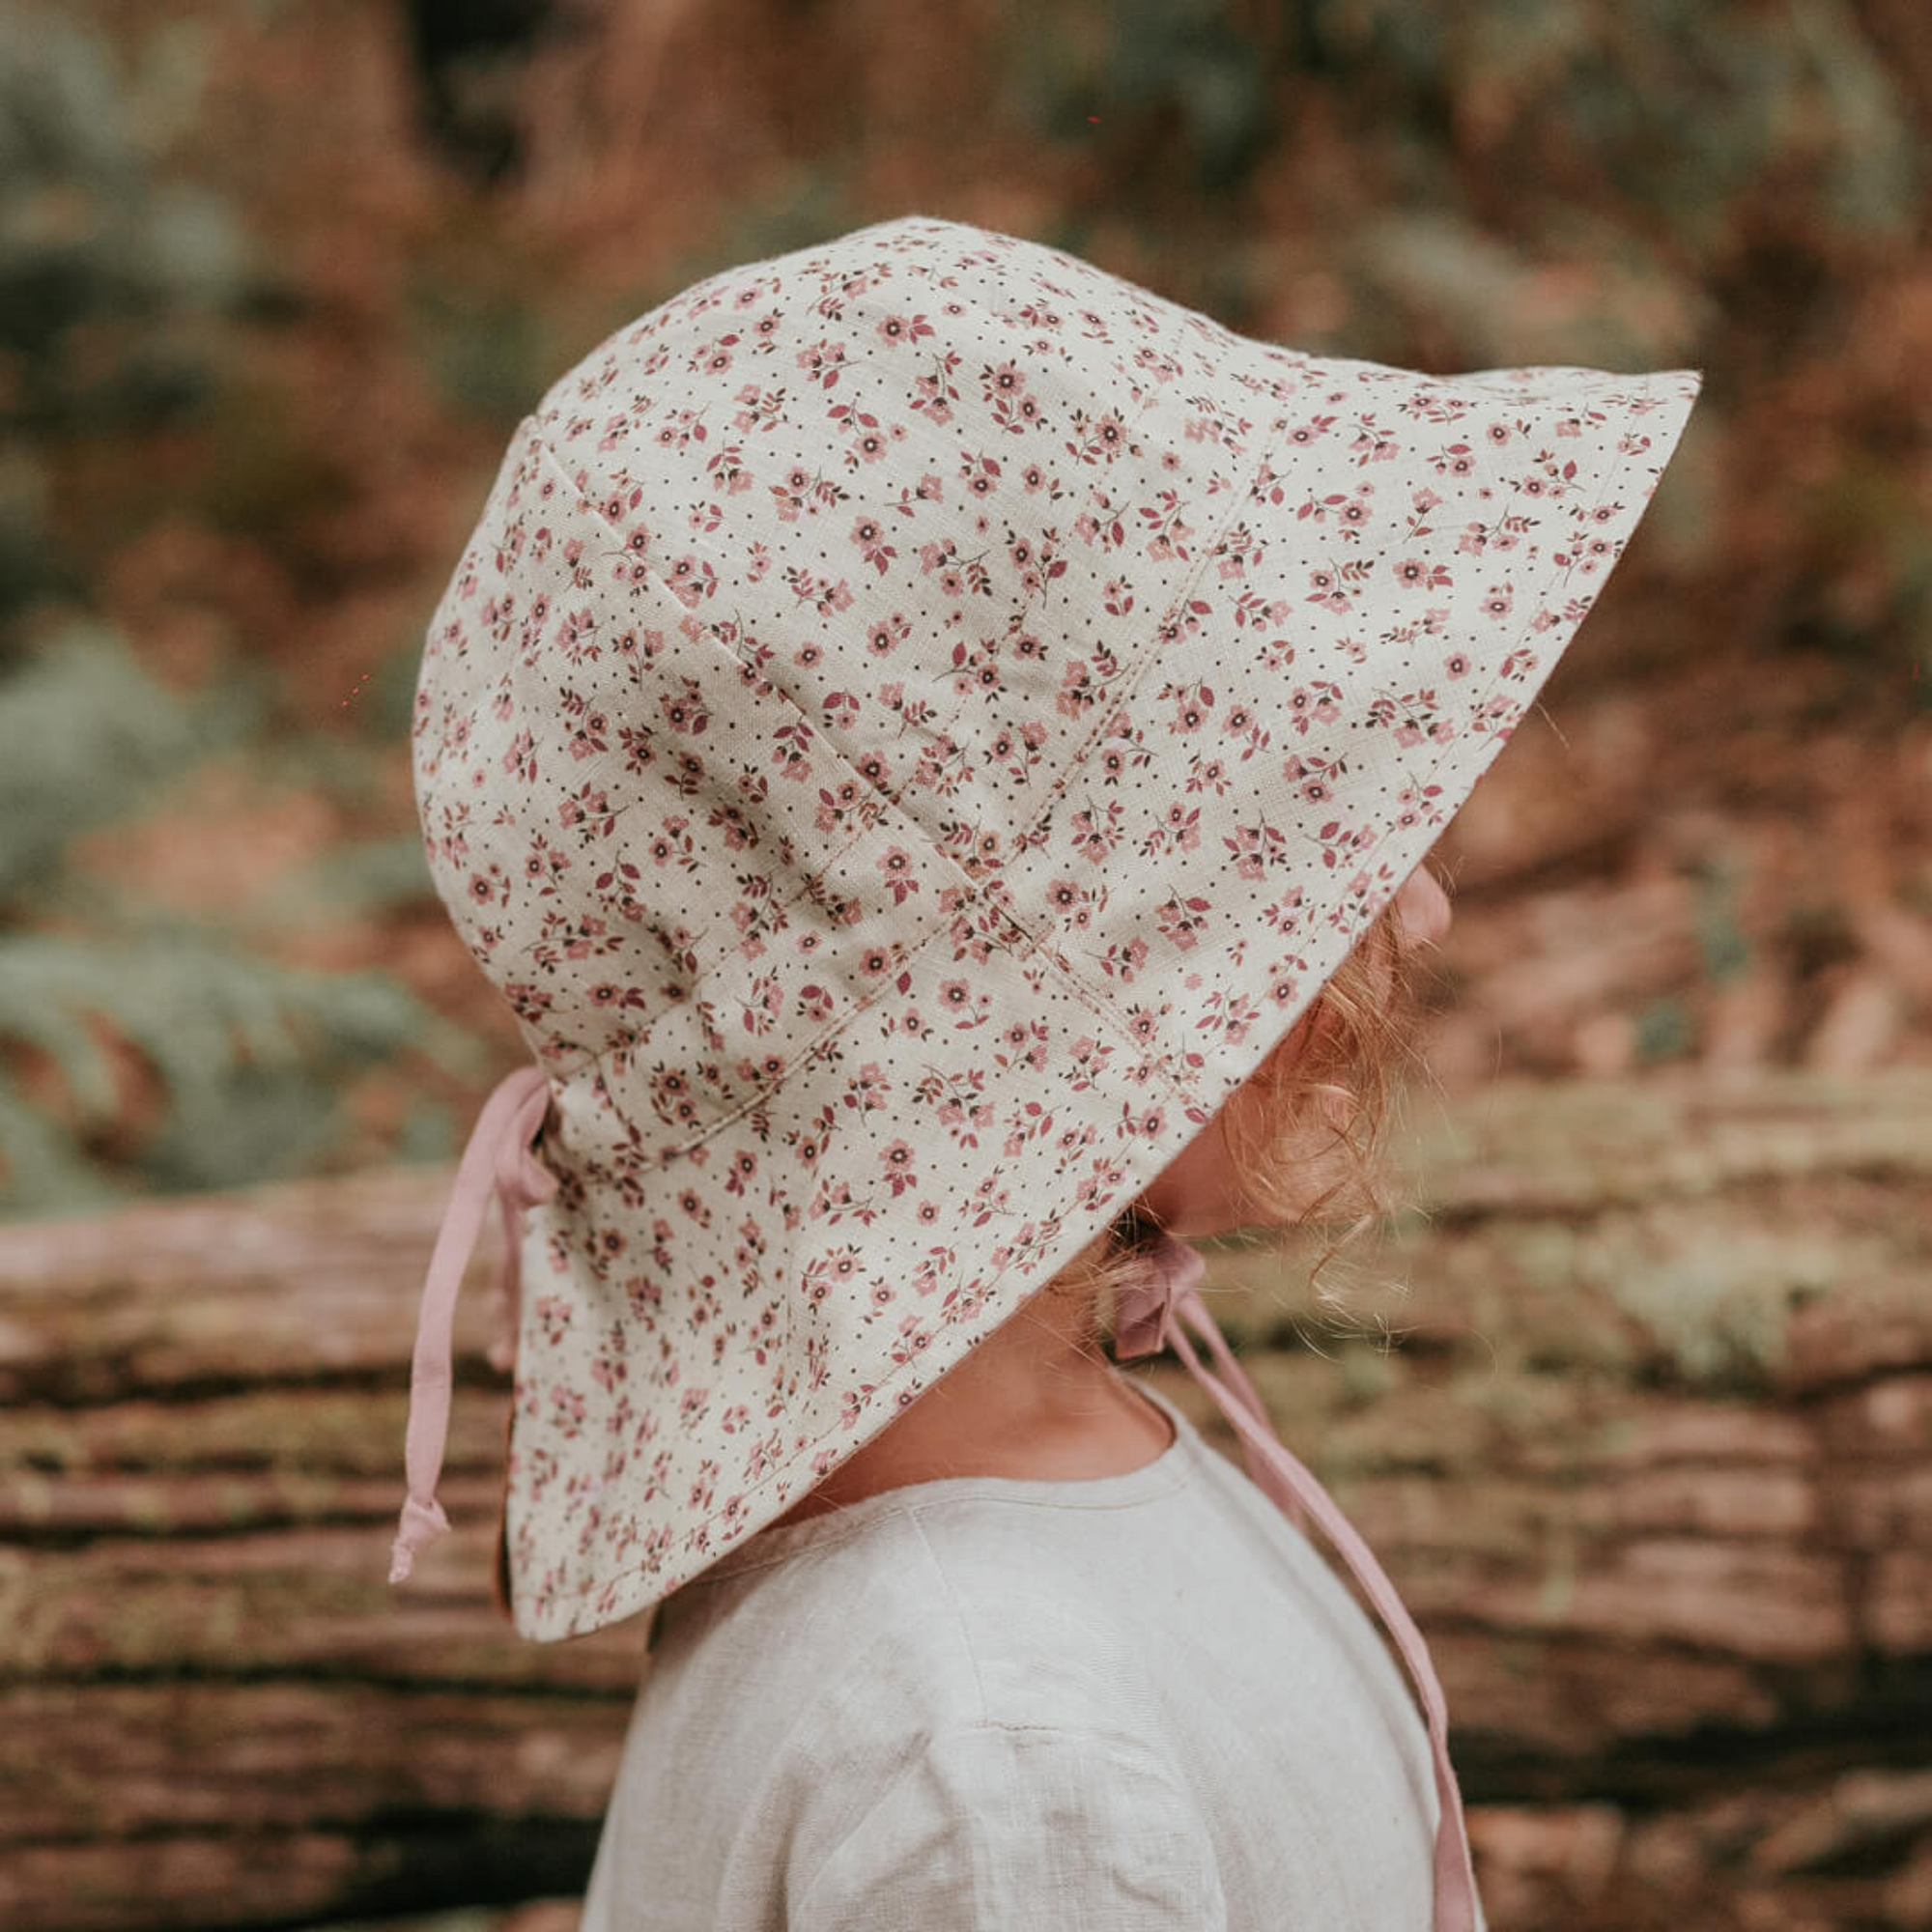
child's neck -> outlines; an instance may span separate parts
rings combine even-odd
[[[1071,1298],[1042,1295],[992,1332],[963,1360],[776,1521],[786,1524],[906,1485],[963,1476],[993,1476],[1030,1480],[1089,1480],[1139,1469],[1174,1441],[1173,1423],[1123,1373],[1078,1339],[1078,1308],[1055,1306]]]

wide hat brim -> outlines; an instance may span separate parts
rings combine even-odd
[[[504,1547],[516,1628],[557,1640],[645,1610],[795,1504],[1077,1256],[1191,1141],[1293,1025],[1452,817],[1545,684],[1646,510],[1701,387],[1702,371],[1532,367],[1435,376],[1252,340],[1052,249],[926,217],[907,217],[700,285],[596,352],[520,428],[436,625],[418,696],[416,782],[440,891],[512,1004],[554,1098],[537,1151],[560,1186],[526,1217]],[[674,500],[680,465],[717,456],[611,412],[585,373],[714,338],[726,315],[809,279],[904,309],[910,259],[943,266],[962,328],[1045,340],[1026,287],[1120,345],[1125,464],[1065,444],[1071,572],[1031,578],[996,650],[947,684],[947,702],[882,741],[842,699],[900,667],[867,663],[863,641],[923,573],[816,601],[764,568],[735,581],[730,499],[712,525],[642,545],[649,570],[611,570],[628,517]],[[961,424],[906,413],[915,444],[895,473],[931,476]],[[887,416],[905,375],[883,350],[872,414]],[[723,752],[754,833],[707,785]],[[849,270],[891,249],[900,272],[884,294]],[[872,364],[851,362],[845,396],[863,405]],[[559,654],[557,626],[608,647]],[[1015,495],[991,546],[1010,558]]]

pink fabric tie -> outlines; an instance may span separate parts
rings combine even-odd
[[[450,1525],[435,1494],[444,1454],[453,1375],[453,1322],[456,1300],[494,1189],[502,1208],[504,1253],[497,1284],[497,1333],[489,1357],[499,1370],[513,1365],[521,1301],[521,1219],[524,1209],[553,1197],[558,1180],[536,1160],[531,1146],[549,1112],[549,1081],[541,1068],[527,1064],[517,1067],[496,1086],[479,1114],[459,1166],[431,1260],[419,1308],[406,1435],[407,1493],[394,1545],[389,1582],[407,1579],[416,1551]]]
[[[1190,1244],[1162,1232],[1145,1250],[1147,1267],[1117,1298],[1114,1324],[1116,1360],[1133,1360],[1172,1346],[1198,1381],[1208,1389],[1241,1438],[1249,1476],[1298,1527],[1305,1528],[1304,1505],[1334,1544],[1393,1634],[1420,1692],[1433,1748],[1440,1810],[1435,1841],[1433,1932],[1476,1932],[1478,1922],[1474,1877],[1458,1781],[1448,1754],[1445,1701],[1423,1637],[1372,1552],[1312,1473],[1278,1440],[1263,1404],[1205,1307],[1196,1287],[1206,1271],[1205,1258]],[[1217,1360],[1221,1377],[1205,1368],[1189,1342],[1182,1322],[1191,1323]]]

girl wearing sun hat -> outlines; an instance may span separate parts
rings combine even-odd
[[[500,1567],[518,1631],[550,1641],[650,1611],[652,1648],[590,1887],[585,1930],[895,1926],[1465,1932],[1482,1925],[1439,1688],[1422,1638],[1371,1552],[1275,1432],[1197,1293],[1197,1236],[1313,1208],[1397,1013],[1408,960],[1448,917],[1424,857],[1538,693],[1635,528],[1695,401],[1703,372],[1535,367],[1438,376],[1264,343],[1037,242],[913,214],[704,278],[618,331],[554,383],[516,433],[428,636],[413,717],[414,781],[437,889],[529,1045],[478,1120],[423,1293],[395,1578],[437,1529],[452,1300],[493,1188],[507,1229],[505,1362],[516,1366]],[[1241,1469],[1119,1364],[1173,1346],[1237,1436]],[[1393,1653],[1316,1547],[1331,1545],[1375,1607]]]

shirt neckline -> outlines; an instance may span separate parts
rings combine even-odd
[[[1175,1427],[1173,1440],[1151,1460],[1131,1470],[1089,1478],[1019,1478],[986,1474],[928,1479],[900,1485],[795,1523],[768,1525],[734,1546],[682,1587],[680,1592],[723,1581],[742,1572],[778,1564],[809,1548],[835,1542],[880,1520],[901,1512],[970,1499],[995,1500],[1060,1509],[1119,1509],[1156,1497],[1180,1486],[1193,1473],[1203,1446],[1196,1428],[1169,1398],[1144,1380],[1133,1377],[1130,1384],[1167,1414]]]

